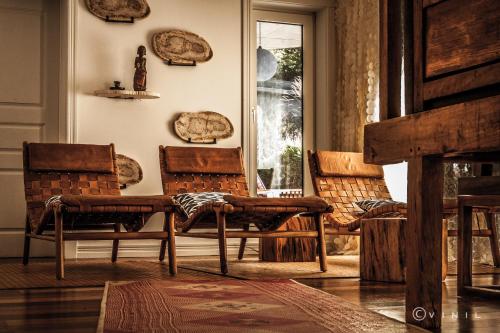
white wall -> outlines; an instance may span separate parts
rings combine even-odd
[[[392,196],[394,200],[398,201],[407,202],[407,162],[383,166],[384,170],[386,183]]]
[[[175,136],[172,129],[172,121],[178,112],[210,110],[224,114],[233,122],[235,132],[233,137],[221,141],[217,146],[232,147],[241,145],[241,5],[239,0],[148,0],[151,10],[150,16],[133,24],[107,23],[92,15],[86,8],[84,0],[80,0],[77,8],[76,49],[76,78],[77,84],[76,107],[76,132],[77,142],[102,144],[114,142],[118,153],[123,153],[137,160],[143,168],[144,178],[141,183],[124,190],[123,194],[162,194],[158,156],[158,145],[188,145]],[[212,47],[214,55],[210,61],[194,67],[183,67],[167,66],[152,51],[150,40],[154,32],[172,28],[188,30],[205,38]],[[124,86],[131,89],[134,71],[134,60],[138,45],[145,45],[147,49],[147,89],[161,93],[161,98],[154,100],[117,100],[93,96],[94,90],[110,87],[113,80],[120,80]],[[88,243],[81,243],[78,248],[83,252],[92,252]],[[160,222],[157,218],[148,228],[159,228]],[[179,246],[187,240],[181,239]],[[97,246],[101,242],[92,242]]]

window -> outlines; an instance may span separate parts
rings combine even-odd
[[[255,58],[252,69],[254,76],[252,87],[252,93],[254,100],[252,129],[255,147],[251,157],[255,161],[251,163],[255,168],[254,173],[257,195],[265,197],[279,197],[302,196],[305,191],[304,182],[309,178],[305,177],[306,163],[306,149],[312,149],[312,127],[313,99],[312,80],[313,72],[312,16],[261,11],[254,11],[254,26]]]

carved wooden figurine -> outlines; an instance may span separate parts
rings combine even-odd
[[[146,57],[145,59],[146,52],[146,47],[142,45],[138,47],[137,53],[137,57],[135,59],[135,70],[133,86],[135,91],[146,91],[146,77],[147,73],[146,66]]]

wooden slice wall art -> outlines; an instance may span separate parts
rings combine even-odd
[[[127,156],[121,154],[117,154],[116,157],[118,170],[119,182],[121,188],[124,188],[130,185],[136,184],[143,180],[143,173],[141,167],[138,162],[131,158]]]
[[[195,65],[199,63],[205,62],[211,59],[213,55],[213,51],[207,41],[201,37],[193,33],[180,30],[171,30],[155,33],[152,38],[152,47],[157,56],[158,56],[170,65]]]
[[[217,140],[231,137],[234,132],[233,126],[228,118],[216,112],[206,111],[199,112],[187,112],[180,114],[174,124],[174,128],[176,133],[182,140],[193,143],[216,143]]]
[[[141,19],[147,17],[150,12],[150,8],[146,0],[85,0],[88,10],[94,15],[108,22],[118,22],[133,23],[135,19]]]

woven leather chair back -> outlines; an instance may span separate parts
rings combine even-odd
[[[308,150],[308,158],[310,169],[314,190],[316,195],[322,198],[334,207],[333,217],[341,224],[348,223],[356,219],[361,212],[354,202],[369,199],[392,199],[383,177],[372,177],[352,175],[339,175],[325,176],[320,173],[319,168],[317,154]],[[364,165],[351,165],[344,169],[359,170]],[[334,152],[342,157],[342,154],[362,154],[360,153],[346,153]],[[357,158],[352,160],[363,160]]]
[[[114,145],[105,146],[70,144],[41,144],[33,143],[29,144],[25,142],[23,146],[23,160],[25,196],[27,204],[27,215],[33,230],[38,223],[45,207],[45,201],[51,197],[57,195],[120,195],[117,168]],[[29,164],[41,164],[36,159],[40,154],[30,156],[30,148],[39,150],[43,148],[50,152],[51,161],[40,169],[35,169]],[[92,149],[99,149],[102,164],[109,165],[110,169],[106,171],[105,168],[96,166],[93,171],[93,163],[86,158],[94,155]],[[76,167],[72,170],[63,170],[72,164],[78,165],[78,155],[85,166]],[[110,154],[105,154],[108,148]],[[109,161],[104,160],[109,156]],[[85,171],[76,169],[87,169]],[[66,153],[70,151],[70,156]]]
[[[167,147],[159,146],[159,156],[162,182],[164,194],[173,196],[177,194],[184,193],[211,192],[226,192],[234,195],[249,196],[248,186],[246,180],[243,168],[243,161],[240,153],[240,163],[242,170],[242,174],[232,173],[206,173],[203,166],[193,172],[188,173],[178,172],[169,172],[167,164],[166,153]],[[186,154],[199,155],[206,155],[209,149],[211,154],[217,154],[218,148],[199,148],[187,147],[182,149]],[[210,156],[205,157],[210,159]]]

